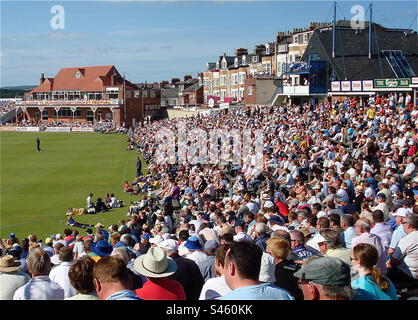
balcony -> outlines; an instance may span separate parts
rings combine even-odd
[[[16,102],[16,105],[21,106],[59,106],[68,106],[72,105],[77,106],[88,106],[95,105],[100,106],[105,105],[103,106],[112,105],[119,105],[123,104],[123,99],[117,99],[95,100],[80,100],[27,100]]]

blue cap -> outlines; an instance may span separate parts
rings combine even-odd
[[[113,247],[113,248],[126,247],[127,245],[126,243],[122,241],[118,241]]]
[[[9,237],[12,239],[14,239],[15,238],[15,234],[13,233],[11,233]]]
[[[237,219],[234,225],[234,227],[241,227],[245,226],[245,221],[240,219],[238,221]]]
[[[145,233],[141,235],[141,238],[145,240],[149,240],[150,239],[150,235],[147,233]]]
[[[271,223],[277,223],[275,224],[283,225],[283,221],[280,217],[276,215],[272,215],[268,221]]]

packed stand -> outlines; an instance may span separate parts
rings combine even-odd
[[[157,121],[128,133],[128,143],[137,149],[147,164],[148,173],[144,174],[139,159],[135,181],[125,181],[123,190],[136,198],[129,207],[126,218],[106,228],[103,224],[85,226],[80,232],[74,227],[47,239],[41,245],[34,234],[20,242],[13,234],[3,244],[0,277],[2,299],[49,299],[204,300],[211,299],[234,300],[387,300],[406,299],[417,296],[418,278],[418,218],[417,133],[418,109],[411,108],[410,99],[373,96],[364,108],[354,99],[328,104],[244,108],[214,115]],[[176,134],[195,129],[204,130],[225,129],[260,129],[264,132],[262,167],[258,167],[247,158],[239,163],[204,164],[196,163],[158,163],[155,156],[161,142],[158,133],[165,128]]]

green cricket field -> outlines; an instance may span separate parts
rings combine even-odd
[[[33,132],[0,132],[1,159],[0,208],[0,238],[7,238],[12,231],[20,239],[24,238],[31,234],[36,234],[40,240],[57,233],[62,233],[65,228],[75,228],[64,225],[67,221],[66,213],[69,208],[81,208],[86,206],[86,198],[91,191],[94,201],[99,197],[104,198],[106,193],[114,193],[117,199],[125,201],[125,207],[112,209],[107,212],[102,213],[73,216],[77,222],[90,224],[103,223],[106,227],[122,219],[127,218],[126,214],[129,210],[130,201],[139,198],[123,192],[124,181],[132,182],[136,173],[136,159],[138,154],[135,150],[127,151],[127,136],[120,134]],[[35,140],[39,136],[42,152],[37,152]],[[85,230],[77,229],[84,234]]]

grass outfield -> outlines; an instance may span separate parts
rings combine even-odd
[[[100,222],[107,226],[113,223],[117,223],[119,219],[125,218],[131,201],[138,197],[122,192],[124,180],[133,181],[136,173],[136,158],[139,154],[134,151],[126,151],[127,143],[127,136],[118,134],[82,133],[57,133],[39,132],[35,133],[17,132],[0,132],[1,158],[0,223],[0,237],[5,238],[13,231],[19,239],[26,237],[32,233],[38,235],[38,239],[44,239],[52,234],[64,232],[66,219],[65,214],[70,207],[80,208],[85,207],[88,194],[92,191],[94,200],[98,197],[104,198],[106,192],[115,193],[116,198],[123,200],[128,207],[113,209],[107,212],[90,215],[74,216],[77,222],[92,224]],[[41,141],[41,148],[44,152],[36,152],[36,139],[38,135]]]

